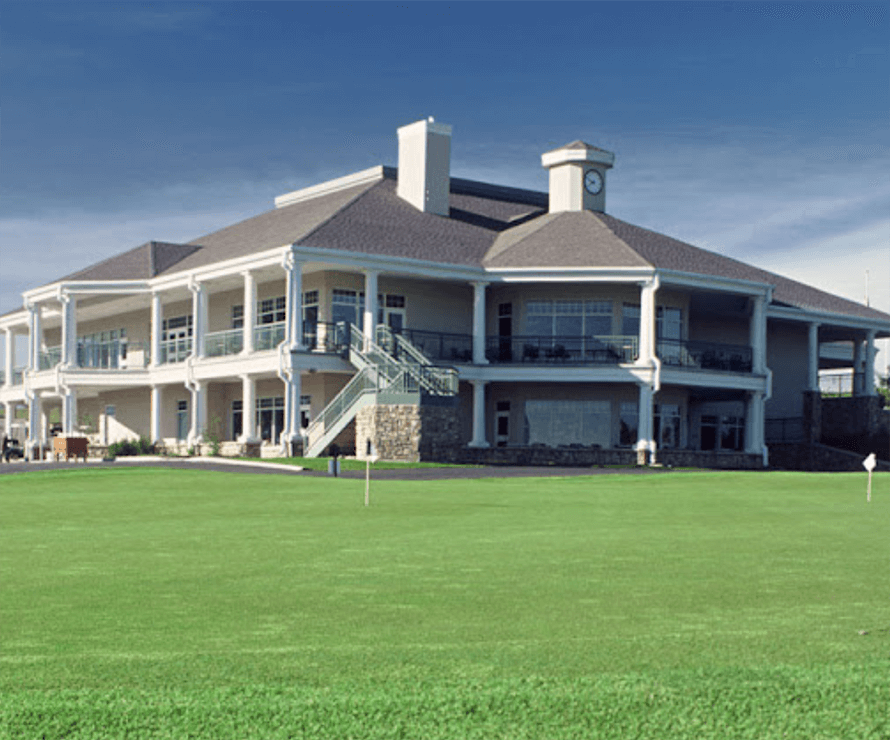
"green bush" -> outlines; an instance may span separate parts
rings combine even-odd
[[[146,437],[142,436],[137,440],[124,440],[113,443],[108,447],[108,457],[134,456],[150,454],[154,454],[155,450],[153,446]]]

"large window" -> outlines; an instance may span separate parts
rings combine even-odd
[[[347,322],[360,327],[362,323],[364,308],[364,292],[360,293],[352,290],[340,289],[334,288],[332,296],[332,319],[334,323]]]
[[[539,300],[526,303],[526,334],[533,336],[556,337],[587,337],[612,335],[612,305],[611,301],[577,300]]]
[[[640,317],[641,313],[639,305],[629,304],[623,304],[622,309],[622,327],[621,334],[625,336],[639,336],[640,330]]]
[[[286,321],[286,296],[278,296],[273,298],[264,299],[258,302],[257,315],[257,324],[260,325],[279,323]]]
[[[726,414],[709,414],[701,416],[700,435],[701,449],[707,451],[717,451],[721,450],[734,451],[740,451],[744,449],[744,435],[745,421],[744,417]]]
[[[528,400],[525,405],[526,419],[529,444],[543,444],[549,446],[560,446],[577,445],[609,447],[611,442],[611,403],[606,401],[561,400]]]
[[[162,324],[161,348],[162,356],[161,361],[167,363],[183,362],[191,351],[192,345],[193,322],[192,314],[183,316],[173,317],[164,320]]]

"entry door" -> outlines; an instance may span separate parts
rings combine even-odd
[[[400,334],[405,327],[405,323],[406,313],[404,308],[385,308],[385,322],[394,334]]]

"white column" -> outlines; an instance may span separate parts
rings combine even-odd
[[[251,442],[256,441],[256,391],[255,380],[248,375],[242,375],[242,432],[240,441],[245,442]]]
[[[303,349],[302,313],[302,273],[303,263],[294,259],[293,253],[289,253],[285,266],[287,278],[286,303],[286,339],[292,351],[298,351]]]
[[[15,367],[15,352],[16,336],[12,328],[8,326],[5,330],[6,345],[5,360],[5,378],[4,383],[7,388],[12,385],[13,374]],[[9,418],[7,412],[7,419]]]
[[[197,358],[203,358],[205,353],[205,341],[207,310],[206,290],[203,284],[196,282],[192,282],[189,286],[193,294],[193,304],[192,308],[193,320],[193,344],[192,355]]]
[[[640,322],[639,353],[639,364],[650,365],[656,354],[656,295],[659,285],[658,280],[654,278],[642,286],[641,291]]]
[[[378,272],[367,270],[365,273],[365,304],[363,320],[363,330],[366,340],[374,341],[377,321]]]
[[[763,374],[766,370],[766,320],[765,309],[766,301],[765,296],[760,295],[753,298],[752,312],[749,331],[749,341],[752,348],[752,369],[754,373]]]
[[[755,454],[762,454],[764,445],[764,394],[759,391],[754,391],[748,394],[747,402],[745,432],[745,448],[748,453]]]
[[[485,354],[486,344],[486,288],[489,283],[479,281],[472,283],[474,291],[473,314],[473,338],[472,342],[473,364],[488,364]]]
[[[642,384],[639,389],[638,422],[638,440],[636,446],[638,464],[647,464],[647,452],[652,453],[656,447],[653,438],[653,400],[654,392],[651,386],[647,384]]]
[[[153,292],[151,296],[151,340],[150,363],[153,368],[161,364],[161,339],[163,331],[163,308],[160,292]]]
[[[4,404],[5,415],[4,420],[4,428],[3,432],[5,436],[10,437],[12,430],[13,415],[14,415],[16,406],[13,402],[5,401]]]
[[[809,324],[808,331],[808,363],[807,386],[807,391],[819,391],[819,386],[818,370],[819,364],[819,349],[818,332],[820,324],[814,322]]]
[[[40,304],[32,304],[29,308],[29,345],[28,368],[35,371],[40,370],[40,356],[43,342],[42,321],[42,308]]]
[[[161,440],[161,420],[162,398],[162,387],[157,385],[151,386],[150,403],[150,434],[149,441],[153,444]]]
[[[867,396],[875,396],[877,393],[875,386],[875,371],[876,349],[875,341],[876,337],[876,332],[872,330],[868,332],[865,345],[865,372],[863,378],[863,393]]]
[[[60,297],[62,318],[61,340],[62,344],[61,355],[61,363],[63,367],[72,367],[76,365],[76,298],[64,292]]]
[[[292,375],[284,380],[285,392],[285,427],[282,434],[282,440],[287,446],[287,453],[290,454],[290,442],[299,439],[301,434],[300,419],[300,407],[301,379],[299,369],[294,369]]]
[[[255,275],[249,271],[245,271],[242,273],[244,280],[243,315],[243,353],[246,355],[252,353],[255,347],[254,338],[254,330],[256,322],[256,305],[257,301],[256,280]]]
[[[42,401],[38,393],[32,393],[28,399],[28,436],[26,444],[27,449],[26,451],[27,459],[32,460],[33,456],[32,451],[35,445],[39,444],[42,436],[40,431],[42,411]]]
[[[490,446],[486,438],[485,401],[485,388],[488,382],[480,380],[472,380],[473,390],[473,435],[468,447],[486,448]]]
[[[74,434],[77,430],[77,396],[75,390],[68,390],[62,397],[62,416],[63,432],[67,435]]]
[[[189,432],[188,442],[192,445],[197,444],[203,441],[207,414],[207,392],[206,383],[196,381],[191,389],[191,428]]]

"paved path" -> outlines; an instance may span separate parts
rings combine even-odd
[[[314,477],[328,477],[326,472],[306,470],[296,466],[260,461],[239,461],[216,458],[197,458],[179,459],[144,457],[127,459],[119,458],[113,462],[90,460],[86,462],[42,462],[28,463],[20,461],[0,464],[0,474],[22,473],[43,470],[54,470],[135,467],[151,467],[274,475],[300,475]],[[372,477],[377,480],[439,480],[460,479],[573,476],[611,474],[650,474],[667,471],[663,469],[639,468],[593,468],[548,466],[544,467],[482,466],[475,467],[407,468],[390,470],[372,469]],[[340,476],[346,479],[364,479],[365,471],[344,471]]]

